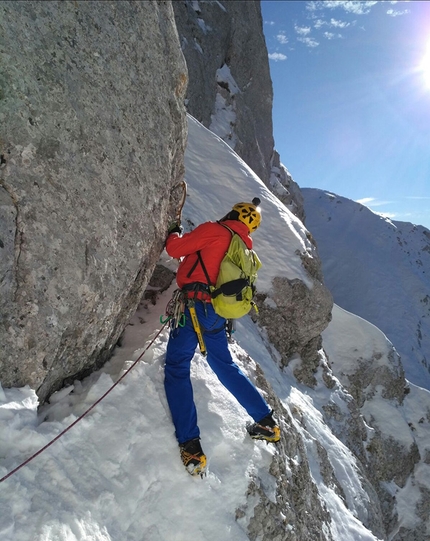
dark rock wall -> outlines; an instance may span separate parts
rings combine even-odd
[[[173,5],[181,44],[190,75],[190,80],[187,95],[187,111],[208,128],[211,124],[215,113],[217,96],[219,96],[232,115],[231,132],[223,137],[264,182],[268,183],[270,177],[272,156],[274,147],[272,123],[272,107],[273,95],[266,44],[263,32],[260,1],[211,1],[207,2],[187,1],[175,1]],[[223,66],[228,68],[237,88],[216,76],[218,72]]]

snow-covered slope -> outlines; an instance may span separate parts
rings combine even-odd
[[[367,424],[368,438],[366,445],[365,467],[378,492],[382,506],[390,510],[394,519],[388,540],[418,539],[425,541],[430,540],[429,499],[430,479],[430,393],[426,390],[411,384],[405,390],[405,394],[401,404],[390,396],[391,386],[397,375],[399,364],[393,361],[391,344],[380,330],[367,321],[335,305],[332,322],[323,333],[323,344],[334,374],[345,387],[352,390],[361,406],[361,411]],[[385,466],[378,465],[378,454],[385,454],[391,457],[387,464],[391,471],[391,480],[382,482],[378,477]],[[358,389],[356,384],[358,375],[362,387]],[[363,370],[374,377],[367,380]],[[414,534],[410,534],[407,530],[414,530]],[[391,467],[397,463],[397,468]]]
[[[95,410],[48,450],[4,483],[0,496],[0,538],[4,541],[88,541],[162,541],[194,539],[211,541],[248,539],[240,522],[236,522],[234,510],[245,503],[249,478],[260,471],[270,485],[270,477],[267,471],[270,455],[274,451],[270,446],[255,445],[246,438],[245,427],[247,416],[218,382],[201,356],[196,354],[193,365],[194,386],[204,444],[209,458],[209,474],[204,481],[191,478],[185,471],[179,459],[178,449],[164,393],[163,378],[163,361],[168,332],[163,333],[139,364],[127,377]],[[160,325],[158,319],[160,310],[168,301],[170,290],[150,314],[142,307],[127,329],[123,345],[103,371],[54,395],[50,403],[37,415],[35,393],[28,388],[4,390],[1,396],[0,420],[2,425],[1,452],[2,473],[45,444],[86,409],[112,385],[111,374],[115,377],[126,359],[137,358],[146,342]]]
[[[341,424],[348,418],[347,393],[333,377],[328,387],[322,364],[316,375],[317,384],[314,389],[298,384],[293,374],[298,357],[282,370],[275,361],[277,354],[251,319],[246,317],[238,322],[232,353],[236,361],[266,395],[275,392],[283,429],[283,444],[277,447],[249,440],[245,428],[248,416],[211,373],[204,359],[197,352],[191,367],[203,447],[209,459],[209,473],[204,480],[191,478],[181,464],[163,388],[163,362],[168,330],[164,329],[134,369],[90,413],[50,447],[0,485],[0,540],[5,541],[187,541],[245,541],[250,538],[268,541],[276,538],[285,541],[376,541],[383,538],[369,531],[384,529],[377,522],[378,504],[365,482],[362,468],[343,440]],[[103,370],[55,394],[38,414],[35,392],[29,388],[0,390],[0,478],[50,441],[96,401],[139,356],[161,327],[159,320],[174,286],[160,296],[156,305],[144,300],[124,333],[123,343]],[[191,119],[187,166],[189,196],[183,218],[196,223],[223,215],[235,200],[257,196],[262,197],[265,227],[255,241],[262,259],[282,261],[287,275],[298,278],[302,272],[294,251],[301,248],[303,228],[264,187],[228,146]],[[351,370],[356,355],[373,356],[371,344],[383,344],[381,363],[392,369],[389,343],[378,330],[361,325],[362,333],[354,332],[354,316],[335,317],[323,339],[338,377]],[[413,419],[421,454],[428,457],[429,392],[411,389],[407,420]],[[408,477],[410,490],[401,490],[394,482],[389,488],[397,503],[399,515],[406,526],[413,529],[429,520],[418,516],[420,491],[416,481]],[[301,498],[303,509],[313,497],[327,516],[321,523],[308,511],[302,524],[297,521],[301,508],[280,497],[279,482]],[[378,397],[379,423],[390,420],[393,411],[406,412]],[[421,463],[419,486],[430,488],[426,463]],[[268,289],[273,271],[268,264],[261,281]],[[264,509],[277,509],[276,514],[266,514],[268,525],[258,523]],[[162,262],[170,267],[176,263],[163,254]],[[334,418],[327,415],[328,406],[339,412]],[[352,324],[353,348],[346,336]],[[405,420],[401,426],[403,442],[407,431]],[[305,538],[300,533],[303,526],[311,530]],[[278,469],[272,468],[276,457]],[[253,535],[247,533],[251,524]]]
[[[417,385],[430,389],[430,230],[405,222],[391,221],[374,213],[362,205],[342,197],[319,190],[306,188],[302,190],[305,202],[306,225],[316,240],[322,261],[325,280],[337,304],[371,322],[383,331],[395,346],[401,356],[407,379]]]
[[[0,536],[3,541],[182,541],[192,538],[200,541],[247,541],[246,527],[254,509],[237,521],[235,511],[247,503],[246,493],[251,480],[258,479],[275,499],[276,480],[269,472],[270,460],[277,449],[262,442],[255,443],[246,436],[247,415],[218,381],[199,353],[194,356],[192,374],[203,444],[209,460],[209,472],[205,480],[190,478],[181,464],[163,388],[163,364],[167,335],[165,330],[140,362],[114,390],[86,417],[45,452],[4,482],[0,495]],[[0,404],[2,475],[54,437],[104,393],[118,376],[142,351],[145,344],[160,327],[158,317],[172,290],[163,295],[155,307],[143,303],[125,332],[124,344],[102,371],[56,394],[38,415],[36,394],[30,388],[2,390]],[[311,424],[301,428],[312,463],[315,480],[332,514],[331,528],[337,541],[377,540],[354,515],[360,516],[361,501],[366,499],[352,454],[331,432],[306,389],[295,389],[292,374],[282,374],[272,361],[252,322],[247,318],[236,330],[240,343],[232,347],[236,362],[254,379],[251,366],[243,363],[243,348],[262,364],[263,369],[286,405],[293,404]],[[342,469],[341,481],[345,488],[352,508],[348,510],[336,491],[325,486],[320,473],[316,441],[326,441],[333,459]]]

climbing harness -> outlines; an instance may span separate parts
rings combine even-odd
[[[47,449],[80,421],[91,411],[118,385],[137,364],[152,345],[164,329],[167,324],[167,320],[151,341],[139,356],[117,381],[94,403],[72,423],[47,444],[36,452],[14,469],[0,479],[0,483],[6,480],[15,473],[30,462]]]

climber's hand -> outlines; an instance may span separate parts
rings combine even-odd
[[[169,227],[168,230],[168,235],[170,235],[172,233],[177,233],[182,234],[183,230],[183,228],[180,224],[176,222],[172,222]]]

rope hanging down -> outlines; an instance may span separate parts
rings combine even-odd
[[[117,386],[137,364],[146,352],[150,348],[161,333],[167,324],[167,320],[151,341],[140,355],[133,363],[115,383],[94,403],[71,424],[67,427],[46,445],[40,449],[17,467],[0,479],[0,484],[7,479],[47,449],[67,432],[79,422]]]

